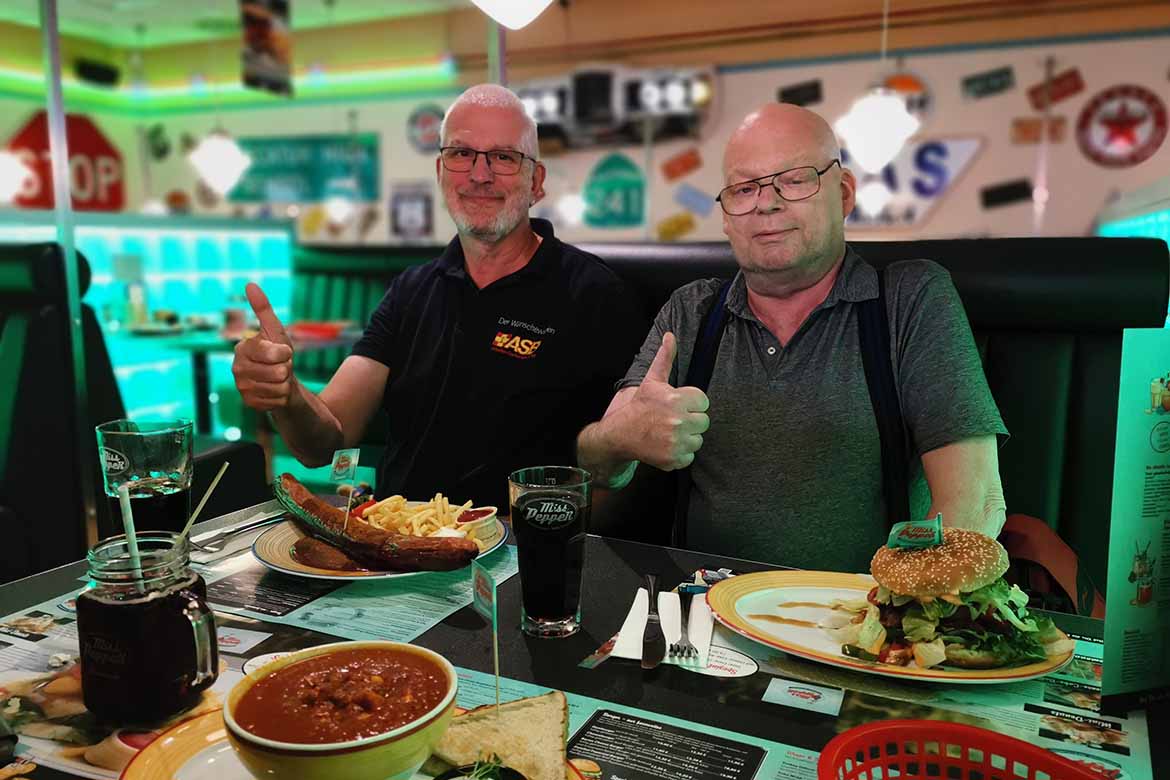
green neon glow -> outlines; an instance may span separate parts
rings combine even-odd
[[[1101,236],[1112,237],[1143,237],[1160,238],[1170,244],[1170,208],[1159,211],[1104,223],[1098,227],[1097,233]]]
[[[63,79],[64,96],[70,107],[99,108],[136,115],[152,115],[164,112],[215,110],[237,108],[287,107],[310,102],[331,102],[358,97],[382,97],[455,88],[457,74],[453,59],[445,58],[434,62],[379,70],[329,74],[307,74],[294,77],[295,98],[291,99],[248,88],[238,83],[221,83],[159,87],[127,87],[108,89],[87,85],[69,77]],[[0,65],[0,95],[44,99],[45,86],[41,75]]]

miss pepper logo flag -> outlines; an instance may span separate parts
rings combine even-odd
[[[330,481],[335,482],[350,482],[355,478],[360,456],[360,449],[356,448],[336,450],[334,454],[331,470]]]

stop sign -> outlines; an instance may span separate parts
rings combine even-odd
[[[80,211],[119,211],[125,206],[124,169],[122,156],[91,119],[83,115],[67,114],[66,127],[73,208]],[[8,149],[18,156],[33,173],[24,182],[13,204],[26,208],[52,209],[54,205],[51,173],[47,113],[41,109],[8,141]]]

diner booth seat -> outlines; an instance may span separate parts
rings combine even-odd
[[[77,420],[72,399],[73,367],[68,346],[68,318],[63,253],[56,243],[0,247],[0,584],[84,557],[86,549],[81,476],[76,454],[79,430],[92,441],[94,424],[126,416],[101,329],[90,306],[82,303],[81,312],[86,368],[87,420]],[[202,437],[196,437],[193,496],[201,496],[225,459],[232,463],[201,515],[204,520],[269,498],[262,449],[252,442],[229,443]],[[100,536],[116,533],[107,514],[95,443],[86,456],[91,461],[91,480],[98,504]],[[79,255],[79,284],[83,296],[90,282],[90,269],[83,256]]]
[[[1106,563],[1123,327],[1161,327],[1165,322],[1170,270],[1164,241],[1069,236],[1065,239],[977,239],[853,242],[864,258],[878,267],[906,258],[929,257],[949,270],[976,336],[987,379],[1012,436],[998,452],[1008,512],[1040,518],[1072,546],[1092,579],[1103,588]],[[395,275],[407,268],[440,255],[440,246],[299,249],[294,256],[294,316],[303,319],[350,319],[364,325]],[[698,278],[730,277],[737,269],[727,242],[688,243],[588,243],[579,245],[604,259],[632,288],[648,318],[655,316],[672,291]],[[650,520],[670,518],[662,502],[674,501],[666,479],[642,493],[633,490],[594,510],[599,529],[662,544],[669,538],[666,525]],[[344,353],[298,355],[297,374],[323,382],[336,370]],[[379,419],[364,435],[362,463],[374,463],[385,438],[385,421]]]
[[[949,270],[975,334],[988,382],[1011,436],[998,453],[1008,513],[1040,517],[1073,548],[1090,577],[1103,588],[1105,581],[1116,431],[1122,329],[1165,325],[1170,291],[1170,257],[1162,240],[1078,237],[967,239],[851,243],[867,261],[880,268],[900,259],[930,258]],[[732,276],[737,269],[727,242],[683,244],[603,243],[581,245],[601,257],[632,286],[648,317],[656,314],[674,289],[695,279]],[[646,517],[669,518],[662,504],[673,501],[670,489],[661,485],[644,499],[617,497],[611,518],[602,511],[599,521],[634,536],[649,534],[653,541],[664,542],[666,529],[646,523]],[[946,395],[951,389],[941,384],[935,391]],[[774,432],[782,442],[784,431]]]
[[[1073,547],[1093,581],[1104,586],[1111,498],[1122,328],[1163,326],[1166,318],[1170,271],[1166,244],[1160,240],[1076,237],[967,239],[852,243],[868,261],[881,268],[899,259],[930,258],[949,269],[972,325],[990,386],[1012,436],[998,453],[1009,513],[1041,518]],[[393,277],[403,269],[439,256],[442,246],[299,249],[294,258],[294,313],[313,320],[346,318],[365,323]],[[580,246],[602,258],[631,285],[648,319],[655,315],[674,289],[696,279],[732,276],[737,268],[727,242],[688,243],[594,243]],[[661,544],[670,538],[664,520],[670,520],[673,497],[669,479],[651,477],[644,492],[626,491],[594,509],[599,530]],[[298,356],[298,370],[327,379],[343,356]],[[384,443],[385,423],[378,422],[364,436],[362,463],[375,462],[364,453]]]

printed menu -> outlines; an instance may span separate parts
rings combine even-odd
[[[754,777],[767,753],[763,748],[699,732],[692,729],[673,727],[650,718],[621,714],[605,708],[596,712],[569,742],[569,758],[591,760],[597,763],[603,775],[612,774],[631,780],[749,780]]]
[[[1170,329],[1126,329],[1123,335],[1106,595],[1104,674],[1102,684],[1104,710],[1116,712],[1170,696]]]
[[[249,554],[243,554],[198,569],[208,583],[208,600],[215,610],[272,622],[287,624],[352,640],[378,639],[409,642],[460,609],[472,603],[472,583],[467,570],[428,573],[393,579],[344,582],[299,578],[270,571]],[[513,546],[503,545],[500,549],[482,558],[481,563],[490,571],[496,582],[502,582],[518,572],[517,554]]]

